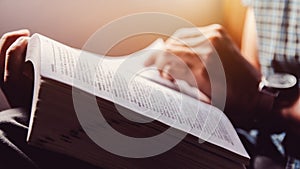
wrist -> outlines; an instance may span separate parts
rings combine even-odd
[[[266,116],[271,112],[279,112],[284,108],[291,106],[294,103],[298,96],[298,82],[296,77],[292,75],[288,74],[280,74],[278,73],[271,75],[268,78],[262,77],[261,83],[260,81],[258,89],[259,93],[259,98],[257,104],[257,110],[262,113]]]

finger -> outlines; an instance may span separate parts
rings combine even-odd
[[[182,28],[176,31],[172,36],[174,39],[181,38],[187,38],[196,37],[202,34],[203,28],[201,27],[191,27],[189,28]]]
[[[22,36],[29,36],[30,34],[31,33],[27,30],[25,29],[23,30],[15,31],[7,33],[2,36],[0,40],[0,85],[2,85],[3,84],[4,74],[5,60],[6,52],[9,47],[17,39]]]
[[[172,64],[174,61],[175,63],[177,58],[178,59],[176,56],[171,53],[167,51],[163,52],[165,53],[160,53],[162,54],[158,56],[155,62],[156,69],[157,68],[160,72],[162,76],[163,74],[163,73],[165,66]]]
[[[192,28],[183,28],[178,30],[171,36],[166,40],[166,44],[180,45],[184,44],[183,39],[192,38],[196,38],[200,36],[202,36],[203,33],[201,32],[202,28],[194,27],[190,27]]]
[[[161,68],[160,69],[159,68],[161,77],[168,80],[173,81],[176,79],[188,80],[185,78],[188,78],[187,73],[190,70],[187,64],[178,57],[172,57],[172,60],[171,60]]]
[[[152,55],[144,62],[144,66],[147,66],[145,67],[153,65],[155,63],[157,56],[158,58],[158,53],[156,53]]]
[[[169,80],[173,82],[175,79],[172,77],[171,72],[172,67],[169,65],[165,65],[165,66],[162,71],[161,74],[161,76],[165,79]]]
[[[205,56],[205,53],[201,54],[203,53],[197,52],[199,51],[195,48],[191,49],[187,47],[181,46],[168,46],[167,51],[173,55],[177,57],[177,61],[179,61],[179,59],[182,63],[182,61],[187,65],[192,68],[192,67],[196,67],[201,68],[203,64],[202,61],[202,57]],[[205,52],[205,50],[204,50],[200,52]]]
[[[204,47],[209,45],[211,46],[213,45],[209,43],[212,41],[217,37],[225,36],[219,31],[214,29],[211,29],[205,28],[205,31],[204,31],[196,37],[195,36],[193,37],[174,38],[169,38],[166,42],[166,46],[181,46],[191,48],[200,47]]]
[[[4,78],[4,82],[6,82],[9,80],[12,82],[17,82],[20,78],[22,75],[22,73],[25,61],[26,50],[28,42],[29,37],[19,37],[7,50],[6,56],[5,67]]]
[[[209,38],[208,40],[207,36],[201,36],[197,37],[189,38],[180,39],[176,39],[172,40],[168,39],[166,42],[166,46],[171,46],[169,45],[176,46],[182,46],[191,48],[196,47],[202,46],[202,45],[207,43],[208,41],[209,43]]]
[[[205,83],[201,82],[207,77],[205,73],[206,73],[205,65],[203,63],[199,58],[192,57],[192,58],[187,57],[183,56],[185,57],[177,57],[169,63],[163,68],[163,71],[167,73],[161,74],[163,78],[169,79],[169,74],[172,78],[177,79],[179,79],[184,80],[190,84],[192,86],[198,87],[199,81],[201,85]]]
[[[221,28],[223,31],[223,27],[220,25],[217,24],[213,24],[211,25],[200,27],[194,27],[186,28],[182,28],[176,31],[171,37],[171,39],[178,39],[195,38],[201,36],[202,36],[208,32],[216,30],[220,30]]]
[[[181,58],[185,56],[192,56],[196,54],[193,50],[193,49],[187,47],[182,45],[180,46],[167,45],[166,47],[166,51],[169,53],[178,57],[182,57]]]
[[[217,24],[213,24],[203,27],[198,27],[186,28],[180,29],[173,34],[166,42],[166,44],[178,45],[182,45],[184,44],[187,46],[192,47],[197,46],[216,36],[225,35],[226,35],[226,30],[221,25]]]
[[[175,58],[176,57],[171,56],[167,53],[164,53],[162,54],[156,59],[155,64],[156,67],[159,72],[159,73],[161,77],[171,81],[174,79],[169,75],[168,71],[169,72],[171,68],[169,64],[171,64]]]
[[[200,91],[197,93],[197,99],[208,104],[211,104],[211,100],[207,95]]]

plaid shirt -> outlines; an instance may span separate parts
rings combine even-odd
[[[290,157],[288,157],[287,166],[286,164],[286,169],[299,169],[300,167],[300,161],[297,159]]]
[[[284,71],[291,72],[295,74],[300,78],[300,42],[300,0],[243,0],[243,2],[246,6],[250,6],[253,8],[255,15],[257,30],[259,42],[259,59],[261,66],[263,75],[268,75],[274,73],[275,66],[272,62],[280,63],[280,71]],[[300,163],[299,159],[291,158],[293,157],[288,156],[287,159],[286,169],[300,169]],[[280,144],[278,148],[283,148]]]
[[[273,73],[272,62],[273,59],[278,60],[276,61],[284,62],[288,65],[290,64],[300,66],[300,60],[299,56],[300,44],[300,2],[299,0],[243,0],[245,5],[253,7],[254,12],[256,20],[257,30],[259,41],[259,57],[260,63],[262,67],[262,74],[267,75]],[[300,71],[300,67],[298,67],[298,71]]]

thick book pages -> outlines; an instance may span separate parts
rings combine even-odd
[[[72,48],[38,34],[34,34],[31,39],[27,51],[27,60],[33,62],[35,73],[35,84],[28,140],[30,144],[54,151],[60,152],[105,168],[142,168],[151,168],[157,165],[167,168],[180,168],[188,166],[192,168],[243,168],[243,165],[248,163],[249,157],[231,123],[222,111],[197,99],[206,99],[203,94],[183,81],[178,80],[176,84],[161,79],[155,69],[147,69],[143,67],[143,63],[154,51],[162,48],[163,44],[162,40],[158,40],[144,50],[127,56],[112,58],[98,55]],[[96,128],[102,125],[91,115],[87,121],[82,122],[78,113],[78,103],[80,108],[89,104],[85,109],[87,118],[93,110],[95,101],[106,122],[119,132],[129,136],[140,138],[158,135],[171,129],[176,132],[170,132],[170,138],[184,136],[182,141],[172,149],[161,155],[145,158],[126,158],[109,152],[106,148],[96,145],[95,142],[82,126],[82,124],[90,129],[94,127]],[[107,139],[110,133],[88,130],[103,140]],[[73,98],[80,96],[79,102]],[[110,140],[118,142],[122,140]],[[119,162],[111,162],[112,159]],[[135,119],[141,123],[134,122]],[[85,105],[80,105],[83,101]]]

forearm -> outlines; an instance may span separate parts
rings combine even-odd
[[[222,52],[227,52],[233,54],[229,57],[233,57],[232,59],[228,59],[228,57],[221,58],[225,72],[226,76],[227,86],[227,98],[226,103],[225,112],[236,126],[246,127],[250,127],[255,125],[255,121],[262,119],[267,116],[268,116],[272,108],[274,98],[264,94],[259,91],[259,86],[262,76],[260,72],[251,64],[236,50],[231,52],[225,51],[219,51]]]
[[[258,46],[256,25],[254,13],[252,8],[249,7],[247,10],[246,16],[245,18],[243,34],[241,47],[241,51],[246,60],[250,63],[258,70],[260,70],[260,66],[258,56]]]

